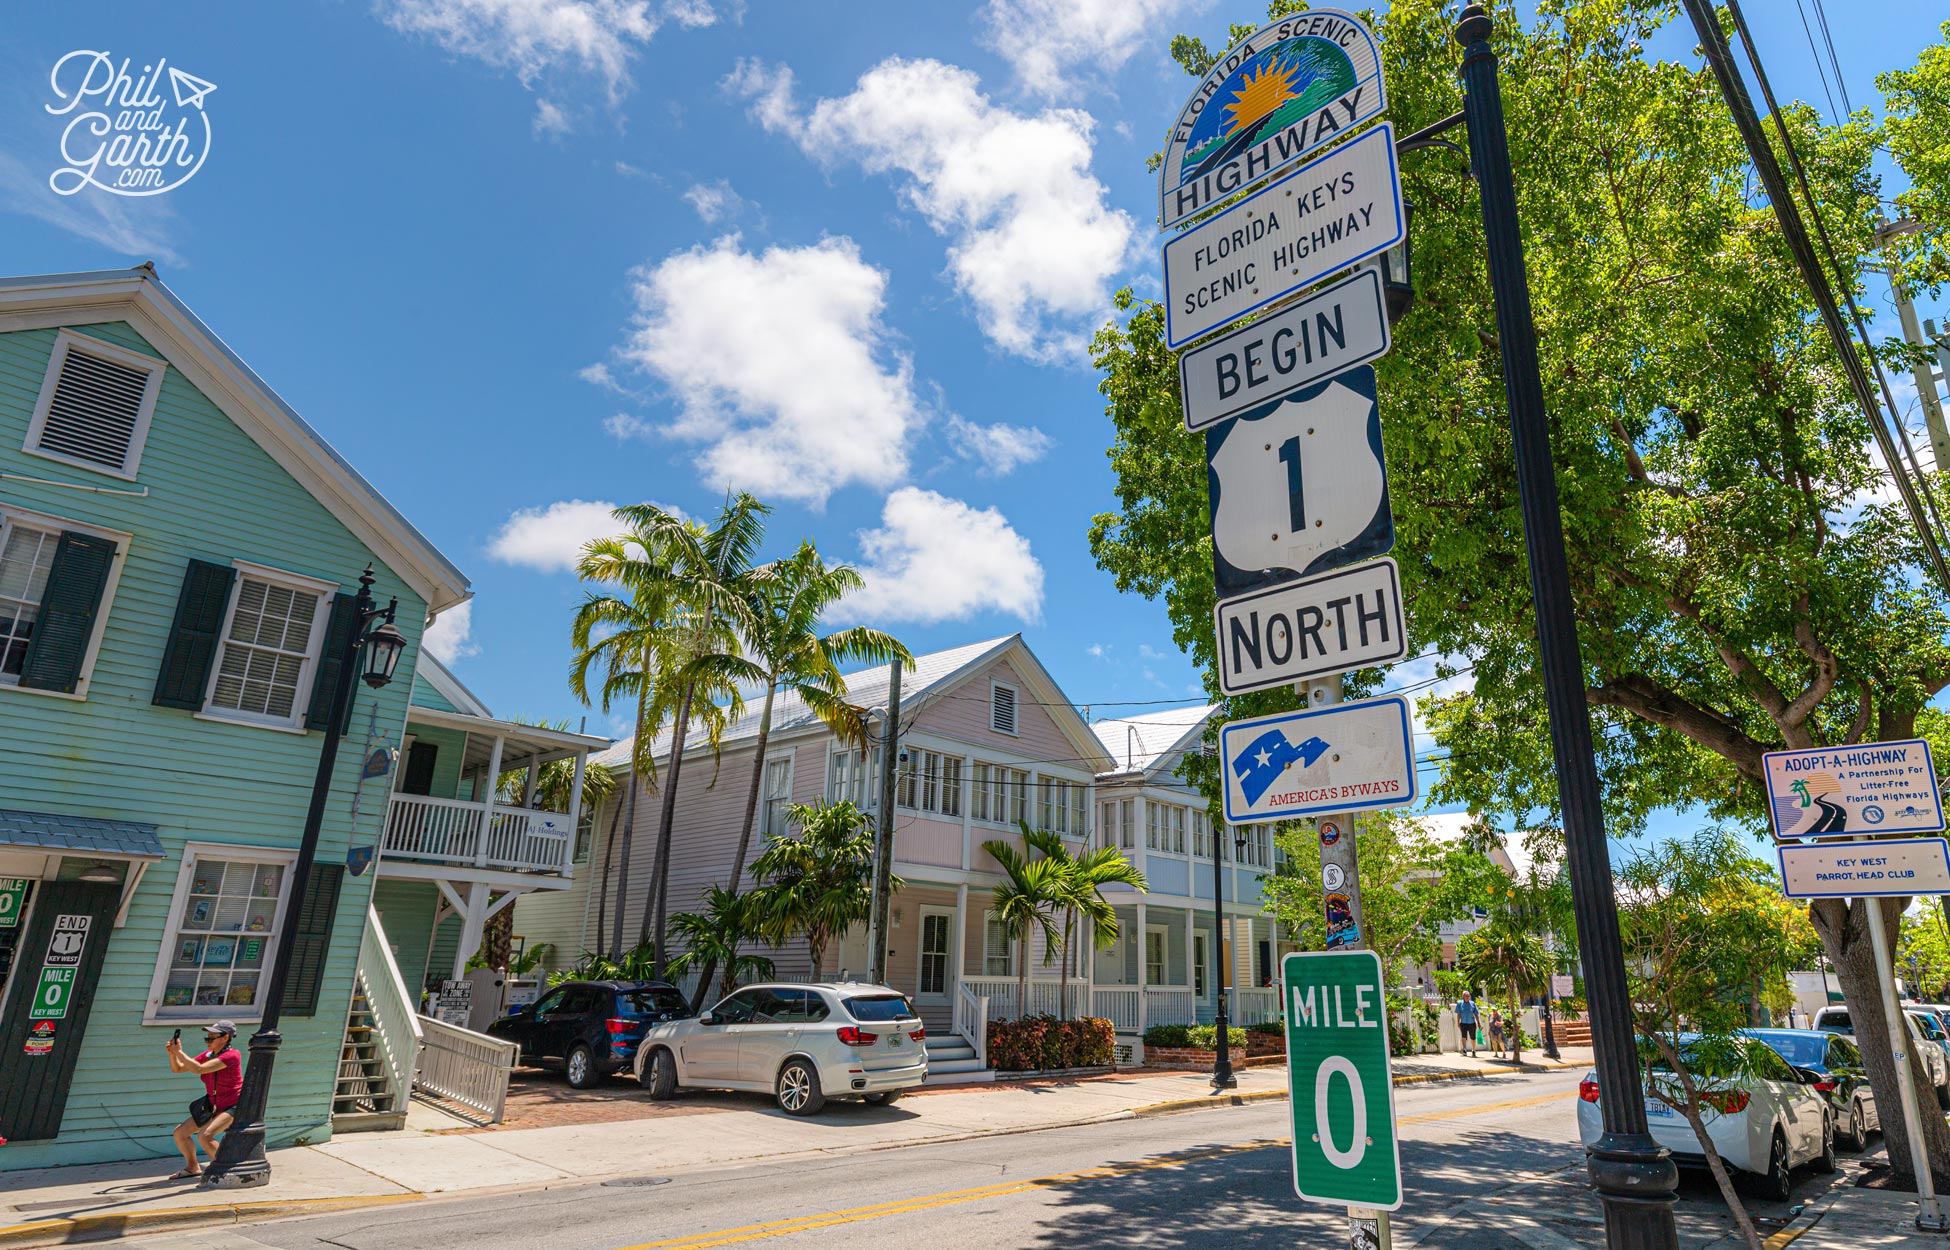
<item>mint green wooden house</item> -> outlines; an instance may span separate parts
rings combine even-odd
[[[218,1017],[252,1033],[285,908],[301,908],[268,1123],[272,1146],[329,1137],[336,1083],[394,777],[359,778],[374,750],[400,747],[425,624],[469,597],[468,580],[145,268],[0,280],[0,922],[0,1170],[145,1157],[170,1170],[170,1131],[202,1089],[195,1077],[169,1074],[163,1044],[180,1027],[187,1043]],[[380,602],[398,597],[398,626],[410,641],[390,686],[357,689],[309,890],[298,900],[287,889],[315,777],[333,670],[326,643],[351,628],[348,599],[369,563]]]

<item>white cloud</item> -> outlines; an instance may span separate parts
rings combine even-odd
[[[565,110],[556,104],[544,98],[538,98],[536,115],[532,124],[533,132],[537,138],[568,133],[573,126]]]
[[[1163,20],[1189,8],[1205,6],[1182,0],[990,0],[981,16],[984,43],[1010,62],[1024,88],[1051,98],[1073,90],[1081,78],[1099,81],[1117,71],[1140,47],[1163,31]]]
[[[1038,428],[1003,424],[977,425],[958,416],[950,416],[947,427],[950,435],[959,445],[960,454],[978,465],[985,474],[1000,476],[1042,457],[1052,445],[1052,439]]]
[[[909,486],[893,491],[884,504],[881,528],[860,531],[862,590],[845,600],[842,607],[848,619],[929,624],[997,612],[1031,622],[1040,619],[1045,573],[1025,540],[996,509],[979,509],[931,491]]]
[[[617,382],[607,364],[602,362],[595,362],[578,371],[577,376],[582,380],[605,389],[621,392],[624,388]]]
[[[1085,647],[1086,654],[1095,659],[1102,659],[1106,657],[1110,649],[1106,644],[1092,643]]]
[[[386,23],[402,33],[427,37],[449,52],[513,72],[529,88],[554,73],[579,72],[598,76],[612,106],[632,88],[629,66],[667,18],[689,27],[707,25],[716,20],[715,10],[702,0],[378,0],[374,9]]]
[[[615,438],[622,440],[637,438],[648,438],[656,432],[656,427],[652,422],[631,413],[618,412],[605,419],[603,423],[604,429]]]
[[[882,320],[888,275],[863,261],[850,238],[829,238],[806,248],[773,247],[756,254],[744,251],[736,235],[677,254],[633,275],[638,314],[618,357],[660,378],[681,411],[664,432],[703,445],[696,462],[711,488],[737,488],[821,507],[832,492],[850,484],[891,487],[908,471],[906,443],[919,413],[909,359],[886,349],[887,331]]]
[[[481,649],[470,642],[472,601],[466,601],[452,607],[441,613],[423,633],[421,642],[422,648],[444,664],[450,665],[460,659],[478,654]]]
[[[170,241],[180,221],[164,196],[131,198],[89,191],[71,196],[57,195],[46,180],[55,163],[51,151],[44,168],[36,168],[6,152],[0,150],[0,206],[31,216],[122,256],[178,264],[183,262]]]
[[[1131,257],[1136,231],[1130,215],[1107,206],[1107,188],[1091,174],[1093,118],[1077,109],[1047,109],[1033,116],[996,106],[981,92],[976,74],[939,61],[890,58],[867,72],[848,96],[820,101],[803,113],[794,102],[791,69],[743,60],[725,82],[726,89],[747,96],[749,111],[766,129],[788,135],[809,155],[828,162],[850,157],[872,173],[903,174],[902,199],[949,241],[948,270],[956,287],[972,302],[985,335],[1009,352],[1040,360],[1076,359],[1108,304],[1110,283]]]
[[[714,225],[720,221],[736,215],[743,209],[745,202],[730,185],[728,181],[721,179],[709,184],[695,184],[683,193],[683,197],[692,207],[706,224]]]
[[[488,545],[489,555],[503,562],[547,572],[572,572],[585,544],[593,539],[615,535],[624,528],[612,515],[617,504],[607,501],[586,501],[577,499],[560,501],[539,508],[521,509],[513,513]]]

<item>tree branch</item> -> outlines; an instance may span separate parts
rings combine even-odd
[[[1714,646],[1726,666],[1748,688],[1762,708],[1785,733],[1783,718],[1789,706],[1787,697],[1750,657],[1722,638],[1718,631],[1705,622],[1698,606],[1676,592],[1667,592],[1667,605],[1669,610],[1695,623]]]
[[[1699,707],[1648,676],[1630,673],[1587,690],[1587,701],[1592,705],[1618,707],[1649,722],[1674,731],[1730,761],[1741,775],[1760,781],[1763,777],[1761,756],[1773,747],[1755,740],[1733,720],[1713,710]]]
[[[1834,655],[1816,636],[1809,619],[1812,610],[1807,596],[1804,592],[1795,601],[1794,638],[1815,666],[1815,675],[1803,693],[1786,705],[1776,720],[1790,746],[1812,745],[1811,741],[1796,741],[1808,737],[1804,729],[1805,723],[1814,710],[1835,686],[1838,675],[1838,664]]]

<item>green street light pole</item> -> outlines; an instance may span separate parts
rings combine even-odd
[[[1567,857],[1591,1014],[1604,1134],[1588,1151],[1588,1170],[1604,1205],[1609,1250],[1676,1250],[1676,1166],[1648,1131],[1591,731],[1521,236],[1490,18],[1481,4],[1470,4],[1461,14],[1454,35],[1464,49],[1461,70],[1472,163],[1479,187],[1537,627],[1538,649],[1566,838]]]

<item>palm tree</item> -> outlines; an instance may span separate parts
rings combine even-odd
[[[842,744],[864,750],[869,740],[864,711],[847,701],[841,665],[849,661],[877,664],[895,660],[911,665],[912,656],[898,640],[878,630],[857,626],[820,637],[816,630],[826,609],[863,585],[858,572],[847,564],[827,567],[811,542],[805,540],[792,556],[755,569],[747,584],[749,615],[744,640],[747,656],[718,656],[700,664],[722,682],[765,688],[749,790],[728,883],[734,893],[741,887],[762,788],[776,697],[781,692],[798,695],[805,707],[830,728]],[[713,967],[707,963],[703,976],[708,983]]]
[[[753,872],[762,884],[752,892],[761,933],[776,946],[795,935],[803,935],[809,948],[813,980],[819,980],[826,947],[848,929],[869,919],[875,841],[870,818],[848,800],[836,803],[794,804],[788,808],[788,821],[799,828],[798,836],[774,834],[753,864]],[[903,883],[894,877],[891,888],[899,890]]]
[[[1518,1022],[1521,991],[1546,985],[1551,971],[1551,959],[1543,941],[1535,932],[1525,929],[1510,916],[1499,916],[1483,928],[1464,936],[1457,945],[1457,967],[1470,984],[1487,986],[1502,983],[1507,987],[1512,1029],[1520,1037]]]
[[[712,970],[723,967],[720,994],[729,994],[743,978],[768,979],[774,974],[771,959],[738,950],[742,942],[759,935],[761,917],[755,904],[761,900],[754,894],[741,895],[715,884],[706,891],[701,912],[672,915],[669,926],[687,948],[668,962],[669,973],[681,977],[701,968],[694,1010],[701,1006],[709,988]]]
[[[983,848],[1002,868],[1004,880],[993,888],[993,910],[1006,935],[1018,943],[1018,981],[1015,1018],[1028,1016],[1028,969],[1029,937],[1032,929],[1041,929],[1047,949],[1063,940],[1052,916],[1067,903],[1059,863],[1047,858],[1029,859],[1008,842],[993,839],[983,843]]]
[[[1144,892],[1149,884],[1143,873],[1114,847],[1102,847],[1080,856],[1072,855],[1061,836],[1046,830],[1033,830],[1026,821],[1018,821],[1025,843],[1042,854],[1045,860],[1057,865],[1061,906],[1065,913],[1062,936],[1064,954],[1063,985],[1059,1011],[1064,1019],[1068,1017],[1070,986],[1077,969],[1073,940],[1080,919],[1088,927],[1091,941],[1098,951],[1114,948],[1119,936],[1119,924],[1114,906],[1100,893],[1105,885],[1124,884]]]

